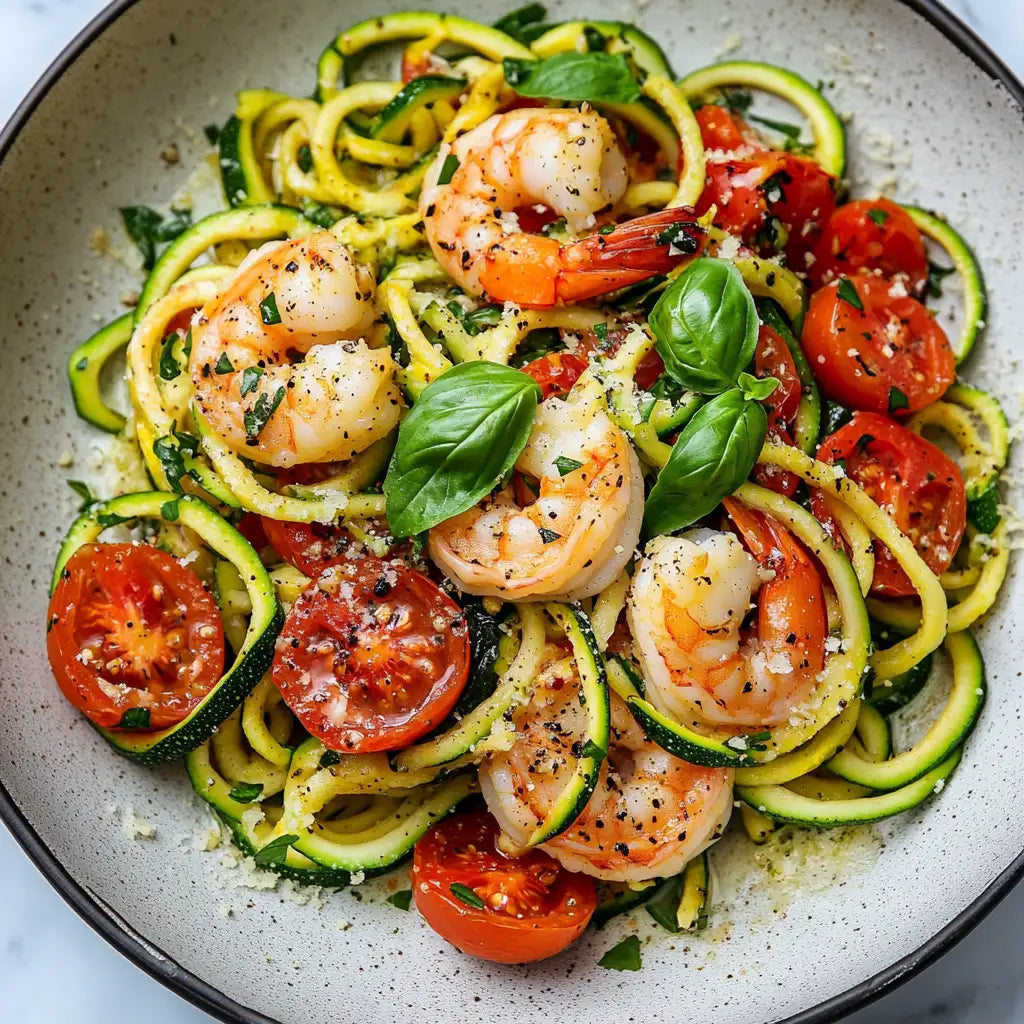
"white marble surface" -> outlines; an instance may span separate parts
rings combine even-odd
[[[37,1024],[105,1024],[113,1016],[155,1024],[198,1024],[211,1020],[144,975],[96,936],[57,896],[4,829],[0,830],[0,1020]],[[952,953],[895,993],[848,1019],[847,1024],[1018,1024],[1024,1020],[1024,960],[1020,957],[1019,915],[1024,916],[1023,886]],[[5,20],[0,41],[0,122],[5,120],[40,73],[66,43],[105,5],[105,0],[0,0]],[[1024,75],[1024,21],[1019,0],[948,0],[948,6],[972,24],[1019,74]]]

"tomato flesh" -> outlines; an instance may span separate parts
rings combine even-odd
[[[327,567],[301,594],[289,612],[276,646],[272,680],[305,728],[331,749],[351,753],[399,749],[431,731],[449,715],[468,679],[470,635],[460,607],[425,576],[398,562],[366,557],[360,560],[338,561]]]
[[[540,387],[543,399],[555,396],[562,397],[568,393],[587,368],[588,360],[571,352],[554,352],[545,355],[526,364],[523,368],[523,372],[532,377]]]
[[[851,421],[823,442],[816,458],[831,465],[842,462],[845,473],[893,517],[899,527],[912,541],[929,568],[937,575],[947,571],[958,549],[966,527],[966,494],[962,475],[958,466],[935,445],[885,416],[859,411]],[[910,597],[917,593],[889,549],[875,540],[875,568],[872,592],[883,597]],[[812,507],[818,519],[835,529],[820,491],[812,493]]]
[[[939,399],[955,379],[955,359],[947,336],[934,317],[920,302],[908,295],[905,286],[875,276],[861,275],[836,281],[813,293],[802,333],[802,345],[813,372],[826,396],[851,408],[884,414],[902,409],[911,414]],[[855,291],[861,310],[846,296]]]
[[[714,156],[730,153],[746,148],[757,151],[768,149],[754,131],[746,122],[723,107],[713,104],[707,104],[695,110],[695,116],[700,128],[705,148]]]
[[[705,189],[696,207],[698,214],[706,213],[713,204],[716,208],[715,224],[759,251],[769,255],[780,247],[772,217],[784,228],[786,237],[783,247],[789,264],[799,270],[805,269],[806,254],[816,247],[823,225],[828,222],[835,207],[835,179],[812,160],[787,153],[766,150],[708,163]]]
[[[792,428],[796,419],[802,395],[802,384],[790,350],[783,338],[769,326],[761,325],[754,357],[755,375],[760,378],[775,377],[780,384],[764,402],[768,418],[768,438],[786,444],[792,444]],[[757,464],[753,473],[754,479],[763,486],[789,497],[796,493],[801,478],[776,466]]]
[[[828,222],[815,250],[815,260],[808,270],[815,288],[838,277],[865,272],[876,273],[888,278],[904,275],[910,292],[920,294],[928,279],[928,259],[924,241],[919,230],[907,212],[893,201],[881,198],[874,200],[859,200],[848,203],[835,210]]]
[[[573,943],[585,929],[597,905],[595,882],[590,877],[566,871],[554,859],[537,849],[513,859],[497,849],[498,827],[493,817],[484,811],[453,816],[432,827],[415,845],[412,875],[415,904],[430,926],[440,935],[463,952],[492,962],[525,963],[552,957]],[[451,890],[453,885],[466,887],[477,898],[470,903]],[[482,900],[483,908],[472,904]]]
[[[97,725],[113,730],[121,726],[126,712],[145,728],[156,730],[175,725],[187,717],[218,681],[223,672],[225,653],[223,629],[216,604],[199,579],[170,555],[149,545],[123,544],[86,544],[72,555],[62,573],[49,605],[47,647],[53,673],[65,697]]]

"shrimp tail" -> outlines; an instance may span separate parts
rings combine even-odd
[[[691,207],[675,207],[628,221],[605,234],[598,233],[561,247],[559,254],[560,268],[556,285],[558,300],[564,303],[582,301],[640,282],[657,274],[666,273],[684,260],[694,256],[704,248],[706,233]]]

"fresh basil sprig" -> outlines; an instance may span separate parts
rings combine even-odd
[[[731,494],[748,478],[763,444],[767,427],[767,417],[756,389],[753,393],[737,387],[720,394],[699,409],[683,429],[673,447],[669,459],[648,496],[645,508],[645,530],[649,536],[667,534],[685,528],[713,510],[723,498]]]
[[[735,386],[739,375],[751,361],[757,341],[758,319],[754,300],[733,263],[713,258],[699,258],[670,284],[652,310],[649,323],[668,373],[687,389],[705,394],[719,394]]]
[[[505,58],[504,71],[507,82],[518,94],[528,97],[583,102],[633,103],[640,99],[641,93],[639,85],[624,55],[601,52],[580,53],[571,50],[540,61]]]
[[[428,385],[402,424],[384,485],[389,525],[396,538],[416,535],[474,506],[507,476],[529,439],[541,390],[531,377],[510,367],[485,361],[458,364]]]

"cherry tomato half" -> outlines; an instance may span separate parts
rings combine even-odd
[[[966,527],[966,495],[960,468],[936,446],[887,417],[867,412],[857,412],[851,421],[823,442],[816,458],[831,465],[842,461],[846,474],[894,517],[898,526],[912,541],[929,568],[938,575],[947,570],[959,546]],[[891,597],[913,596],[916,592],[890,551],[876,540],[873,593]],[[831,522],[822,494],[812,493],[812,508],[821,522]]]
[[[732,153],[745,147],[754,150],[764,150],[768,148],[749,125],[724,107],[713,104],[707,104],[695,110],[695,116],[700,128],[705,149],[714,153]]]
[[[307,575],[315,578],[332,562],[345,555],[353,540],[351,534],[341,525],[315,523],[309,524],[281,521],[263,517],[261,523],[267,540],[281,558]],[[294,484],[312,485],[327,479],[339,469],[336,463],[298,465],[282,473],[278,477],[278,487]]]
[[[708,163],[705,189],[696,207],[698,214],[706,213],[712,205],[716,206],[715,224],[741,239],[746,244],[768,255],[783,247],[789,264],[802,271],[806,266],[805,254],[815,248],[823,225],[830,219],[835,205],[835,179],[810,159],[779,151],[761,151],[743,157]],[[783,246],[775,221],[784,229],[785,241]]]
[[[812,295],[801,338],[804,351],[826,397],[855,409],[884,413],[905,409],[910,414],[939,399],[955,379],[955,360],[948,338],[936,319],[920,302],[906,294],[906,287],[875,276],[861,275],[832,282]]]
[[[557,396],[561,397],[567,394],[587,368],[589,360],[572,352],[553,352],[540,357],[523,366],[523,372],[533,378],[541,389],[542,399]]]
[[[415,904],[433,930],[461,951],[486,960],[503,963],[524,963],[544,959],[562,951],[581,935],[597,906],[595,882],[587,876],[567,871],[541,850],[532,850],[520,857],[510,858],[497,849],[498,826],[486,811],[453,816],[432,827],[415,845],[412,875]]]
[[[919,295],[928,278],[928,257],[921,233],[907,212],[893,201],[881,198],[874,200],[859,200],[848,203],[835,210],[828,222],[815,249],[815,260],[808,269],[813,285],[818,287],[836,277],[864,272],[877,272],[888,278],[905,274],[908,290]]]
[[[149,712],[141,727],[159,730],[184,720],[216,684],[223,672],[225,653],[223,629],[216,604],[197,576],[167,553],[145,544],[87,544],[71,555],[49,604],[47,646],[51,668],[66,698],[96,724],[108,729],[120,727],[126,712]]]
[[[468,628],[461,609],[428,578],[398,562],[367,557],[358,561],[341,561],[327,567],[298,598],[288,615],[276,646],[272,680],[305,728],[331,749],[352,753],[399,749],[437,727],[452,710],[467,680],[470,656]]]
[[[792,428],[796,418],[802,395],[802,384],[791,353],[783,338],[769,326],[761,325],[754,357],[755,375],[760,378],[775,377],[780,385],[763,403],[768,416],[768,438],[792,445]],[[800,478],[775,466],[758,464],[753,471],[754,479],[763,486],[790,497],[797,491]]]

